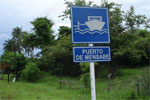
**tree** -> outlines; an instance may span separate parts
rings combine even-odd
[[[134,32],[135,31],[136,19],[135,11],[133,6],[131,6],[129,10],[127,12],[125,16],[125,21],[126,29],[132,32]]]
[[[12,33],[13,39],[15,43],[14,42],[16,51],[19,51],[17,52],[21,54],[22,46],[22,37],[23,33],[22,28],[17,27],[15,28],[14,28]]]
[[[147,27],[146,22],[147,19],[145,15],[137,14],[136,16],[134,8],[132,5],[130,8],[126,13],[124,17],[125,21],[126,29],[126,31],[131,31],[129,32],[133,33],[138,29],[139,29],[142,24],[143,27],[145,23],[145,27]]]
[[[36,35],[32,33],[31,34],[27,33],[26,33],[23,38],[23,46],[25,50],[25,51],[28,55],[29,56],[33,57],[33,54],[34,48],[38,46],[38,44],[36,44],[37,38],[36,40]]]
[[[71,28],[66,26],[60,26],[58,36],[58,38],[64,37],[62,36],[66,35],[64,36],[71,34]]]
[[[25,68],[26,60],[26,59],[23,54],[21,54],[17,53],[16,56],[16,64],[14,61],[14,56],[15,56],[14,52],[6,52],[2,55],[1,60],[1,62],[4,63],[9,63],[10,65],[10,69],[12,73],[16,74],[16,78],[19,78],[21,74],[23,69]]]
[[[100,6],[101,7],[106,7],[108,9],[109,21],[110,39],[111,41],[110,46],[112,51],[114,50],[112,49],[118,48],[120,44],[119,44],[118,40],[120,40],[119,37],[120,34],[124,33],[125,28],[123,24],[124,16],[123,18],[124,13],[125,12],[121,10],[121,6],[122,6],[121,4],[117,4],[113,2],[111,2],[109,3],[108,1],[104,0]]]
[[[109,4],[109,2],[104,0],[102,4],[101,3],[100,7],[104,7],[108,8],[109,21],[110,31],[112,39],[113,39],[114,34],[115,36],[121,33],[123,33],[123,32],[125,28],[123,25],[123,16],[124,12],[122,11],[121,10],[121,4],[115,4],[114,2],[110,2]]]
[[[139,31],[142,25],[143,26],[148,28],[149,26],[149,22],[145,15],[137,14],[136,14],[133,6],[131,6],[129,10],[126,12],[121,10],[121,4],[117,4],[113,2],[108,2],[107,0],[103,0],[102,3],[103,4],[94,4],[91,2],[85,2],[85,0],[74,0],[74,2],[71,2],[65,1],[67,6],[61,17],[64,19],[65,18],[70,18],[70,6],[74,5],[77,6],[86,6],[101,7],[105,7],[108,9],[109,21],[110,33],[111,43],[109,44],[111,48],[112,59],[111,63],[117,65],[123,64],[126,65],[132,65],[141,64],[143,57],[147,63],[147,57],[148,53],[146,52],[150,49],[147,49],[148,45],[146,42],[147,40],[145,37],[149,37],[147,34],[149,32]],[[144,44],[143,45],[138,45],[139,41]],[[142,49],[139,49],[140,47],[144,49],[146,51],[142,51]],[[143,39],[140,38],[140,36],[144,37]],[[98,45],[100,44],[95,44]],[[147,19],[147,23],[146,21]],[[100,45],[102,45],[101,43]],[[125,61],[126,59],[126,63]],[[136,45],[138,46],[135,46]]]
[[[56,44],[51,46],[47,46],[44,50],[44,53],[40,61],[43,62],[44,66],[43,64],[40,68],[46,71],[50,71],[51,73],[56,75],[60,75],[60,71],[62,75],[71,76],[77,76],[81,73],[79,64],[74,64],[72,58],[72,49],[71,36],[69,35],[67,36],[65,36],[56,41]]]
[[[43,49],[45,45],[46,46],[54,44],[53,43],[54,36],[53,35],[52,27],[54,23],[49,19],[46,17],[39,17],[41,18],[37,18],[33,21],[31,23],[33,26],[34,27],[33,30],[35,34],[33,35],[28,36],[31,38],[31,36],[33,40],[34,38],[34,43],[32,43],[37,45],[34,45],[38,48]]]
[[[145,23],[146,19],[145,15],[141,15],[139,14],[135,16],[136,18],[136,28],[139,29],[141,24],[142,25]]]
[[[144,23],[145,30],[146,29],[150,29],[150,17],[149,19],[147,18]]]
[[[14,49],[14,41],[11,39],[5,40],[5,43],[3,45],[4,47],[3,48],[4,52],[11,51],[15,50]]]
[[[116,39],[116,43],[114,44],[118,44],[116,46],[111,49],[112,50],[111,55],[112,53],[112,61],[118,63],[116,64],[131,65],[137,65],[141,64],[144,65],[148,65],[149,61],[149,45],[150,47],[149,37],[150,33],[148,31],[144,30],[135,30],[139,32],[135,33],[131,33],[133,34],[128,33],[120,34]]]
[[[91,1],[87,2],[84,0],[74,0],[74,2],[72,2],[65,0],[65,4],[67,5],[66,9],[63,13],[63,15],[58,16],[63,18],[61,19],[64,20],[66,18],[71,18],[70,15],[70,7],[73,6],[92,6],[93,2]]]
[[[18,71],[16,63],[16,52],[17,50],[19,54],[21,54],[21,50],[22,50],[21,46],[22,38],[22,33],[23,33],[21,28],[17,27],[15,29],[14,27],[12,34],[13,38],[12,38],[14,42],[14,63],[15,69],[16,81],[18,78]]]
[[[147,65],[149,64],[150,58],[150,37],[149,39],[150,35],[150,32],[149,32],[145,30],[141,30],[140,29],[139,34],[141,37],[134,42],[134,48],[135,48],[140,51],[140,54],[138,54],[142,56],[141,57],[140,64]]]
[[[9,63],[12,70],[14,70],[14,53],[12,52],[7,52],[9,51],[5,52],[4,53],[1,57],[1,62],[4,63]]]
[[[37,67],[36,63],[30,62],[29,61],[26,65],[24,71],[23,69],[23,73],[24,79],[30,82],[34,82],[38,80],[39,80],[40,76],[41,76],[41,72],[39,68]]]

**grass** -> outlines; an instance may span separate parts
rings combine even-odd
[[[35,83],[32,83],[20,81],[14,83],[12,82],[8,83],[7,81],[7,77],[5,75],[3,80],[0,80],[0,100],[90,100],[91,98],[91,96],[90,89],[84,88],[84,87],[83,83],[79,81],[79,78],[69,78],[63,77],[62,86],[64,87],[60,88],[59,79],[59,77],[53,76],[47,76]],[[107,83],[108,85],[107,79],[102,80],[98,79],[96,79],[96,90],[97,100],[130,100],[133,98],[135,98],[139,100],[144,99],[140,97],[137,97],[136,88],[136,77],[141,75],[143,72],[144,71],[143,68],[137,68],[135,69],[121,69],[116,72],[116,76],[117,75],[114,79],[111,80],[110,91],[109,93],[107,90]]]

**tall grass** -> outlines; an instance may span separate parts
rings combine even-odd
[[[85,88],[83,83],[81,82],[79,78],[71,78],[63,77],[62,80],[62,89],[60,86],[59,81],[59,77],[54,76],[50,76],[46,75],[44,78],[35,83],[31,83],[22,81],[20,81],[13,83],[11,82],[9,83],[8,84],[6,76],[3,80],[0,80],[0,100],[38,100],[36,99],[43,100],[91,100],[91,97],[90,88]],[[115,78],[111,80],[110,85],[110,92],[107,91],[107,87],[108,81],[107,79],[100,80],[102,79],[98,78],[96,80],[96,90],[97,100],[128,100],[135,99],[140,100],[145,98],[142,98],[137,96],[136,85],[136,77],[141,75],[143,71],[143,69],[139,68],[137,69],[121,69],[116,72]]]

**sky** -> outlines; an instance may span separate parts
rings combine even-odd
[[[31,24],[29,23],[32,21],[36,18],[39,17],[44,17],[46,16],[51,19],[54,23],[53,29],[56,35],[58,32],[59,25],[60,26],[70,26],[70,24],[71,24],[69,19],[61,20],[60,16],[59,18],[58,16],[62,15],[64,10],[65,10],[66,6],[64,3],[64,0],[0,0],[0,56],[3,52],[3,44],[5,40],[11,39],[11,35],[13,28],[17,27],[22,27],[23,31],[31,31],[32,27],[33,28]],[[110,2],[114,2],[120,4],[122,4],[122,9],[125,11],[127,11],[131,5],[133,5],[137,14],[142,14],[146,15],[146,17],[150,18],[150,13],[149,15],[150,7],[150,0],[107,0]],[[91,0],[89,1],[94,1],[94,3],[99,4],[101,4],[101,0]],[[69,1],[75,1],[73,0],[66,0]],[[88,1],[90,0],[85,0]]]

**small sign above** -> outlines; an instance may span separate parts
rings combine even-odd
[[[108,13],[107,8],[85,7],[72,6],[71,9],[71,15],[72,31],[72,42],[75,43],[110,43],[109,28],[108,17]]]
[[[110,51],[110,47],[108,46],[99,46],[95,47],[74,47],[73,50],[73,54],[74,52],[73,56],[74,62],[100,62],[111,61]]]

